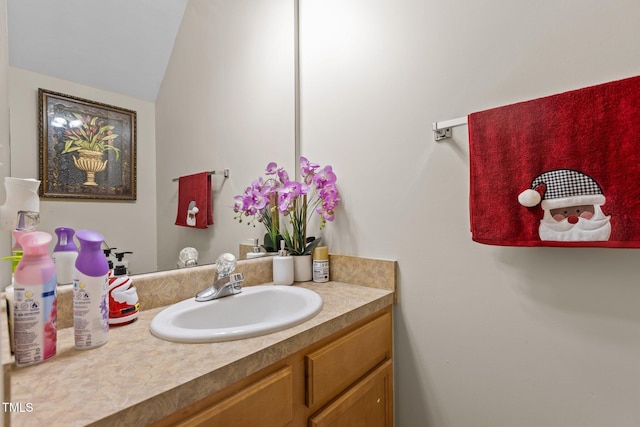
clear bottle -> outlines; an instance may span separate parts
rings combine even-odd
[[[96,232],[88,230],[79,230],[76,235],[80,243],[80,250],[75,264],[76,274],[73,285],[74,289],[74,332],[76,349],[88,349],[103,345],[108,341],[109,324],[108,319],[108,278],[109,268],[107,260],[101,248],[104,239],[102,235]]]
[[[16,366],[24,366],[41,362],[55,356],[57,344],[57,308],[56,275],[55,265],[48,253],[48,246],[52,239],[51,235],[45,232],[35,231],[20,235],[19,242],[24,252],[14,274],[14,346]]]
[[[56,268],[56,272],[58,285],[65,285],[72,284],[73,282],[75,271],[75,264],[78,254],[78,249],[73,239],[75,233],[74,229],[66,227],[61,227],[54,229],[58,238],[57,243],[53,251],[52,255]]]
[[[285,243],[283,239],[281,242],[281,248],[277,255],[273,259],[273,281],[275,285],[292,285],[294,282],[294,270],[293,257],[288,254],[285,248]]]

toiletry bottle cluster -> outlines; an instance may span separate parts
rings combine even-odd
[[[139,309],[138,297],[123,261],[124,255],[132,252],[115,253],[116,265],[109,265],[108,253],[102,249],[104,239],[101,234],[90,230],[81,230],[76,233],[72,228],[60,227],[55,230],[58,239],[51,256],[47,250],[53,238],[49,233],[32,230],[15,230],[14,235],[16,243],[12,249],[12,256],[3,258],[13,261],[12,283],[5,291],[7,298],[11,344],[17,366],[26,366],[44,361],[56,355],[57,341],[57,285],[73,284],[73,308],[75,348],[79,350],[89,349],[103,345],[108,341],[109,326],[131,323],[137,318]],[[74,234],[79,243],[78,247],[74,242]]]
[[[281,248],[277,255],[273,259],[273,282],[277,285],[292,285],[295,280],[295,270],[293,257],[289,255],[285,247],[285,241],[281,240]],[[329,258],[328,247],[324,246],[313,249],[312,260],[312,281],[320,283],[329,282]]]

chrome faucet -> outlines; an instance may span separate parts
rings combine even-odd
[[[216,274],[212,285],[201,291],[196,294],[195,300],[199,302],[208,301],[240,293],[242,290],[242,285],[244,278],[242,273],[231,274],[237,263],[235,256],[229,253],[222,253],[216,261]]]

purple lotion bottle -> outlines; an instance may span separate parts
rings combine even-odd
[[[104,237],[99,233],[89,230],[80,230],[75,234],[80,244],[78,256],[75,262],[75,275],[73,283],[74,295],[74,332],[76,349],[88,349],[97,347],[107,343],[109,330],[108,317],[108,278],[109,266],[101,248]]]

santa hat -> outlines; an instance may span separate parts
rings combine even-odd
[[[605,199],[602,190],[596,181],[587,175],[576,170],[564,169],[559,169],[542,173],[533,180],[529,189],[525,190],[518,195],[518,200],[521,205],[528,207],[533,207],[540,203],[543,210],[553,209],[571,206],[590,205],[601,205],[605,203]]]

